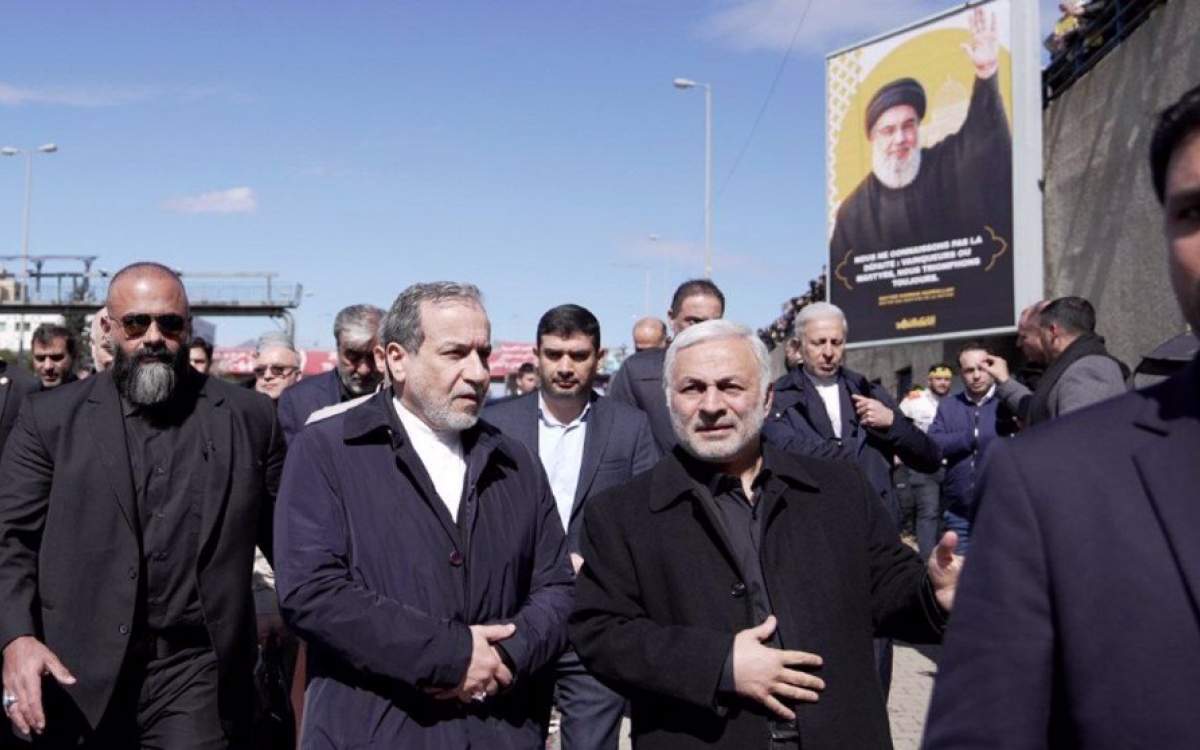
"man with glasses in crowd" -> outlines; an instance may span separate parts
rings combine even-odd
[[[254,389],[270,398],[277,403],[284,392],[299,381],[301,374],[300,354],[292,345],[290,340],[285,334],[266,334],[259,339],[253,371],[255,379]]]
[[[0,463],[0,643],[3,647],[3,707],[17,732],[36,735],[37,746],[56,748],[170,747],[183,749],[240,746],[247,742],[253,704],[252,679],[255,651],[249,575],[255,542],[270,552],[271,512],[285,449],[269,403],[243,390],[192,371],[188,362],[189,304],[179,276],[164,266],[143,261],[116,273],[109,288],[107,330],[114,346],[114,367],[75,386],[35,394],[26,401]]]

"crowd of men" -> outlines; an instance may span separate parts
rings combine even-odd
[[[156,262],[136,262],[113,276],[93,341],[97,372],[76,380],[72,332],[46,325],[33,334],[34,376],[6,363],[0,373],[0,644],[3,648],[3,709],[14,735],[46,748],[406,747],[411,748],[542,748],[556,705],[564,750],[614,750],[625,715],[638,748],[887,748],[891,639],[945,643],[925,739],[928,747],[1191,747],[1200,743],[1189,686],[1200,682],[1200,519],[1193,490],[1200,482],[1200,362],[1157,387],[1127,393],[1127,370],[1105,350],[1090,303],[1076,296],[1044,301],[1021,313],[1017,345],[1043,373],[1023,383],[997,352],[974,342],[928,372],[928,389],[898,400],[845,364],[849,322],[836,306],[814,301],[798,313],[785,349],[790,370],[775,380],[764,341],[726,316],[726,296],[710,279],[685,282],[669,301],[668,322],[638,321],[637,346],[602,395],[596,387],[604,351],[599,320],[579,304],[556,305],[538,320],[529,390],[489,403],[491,327],[482,292],[470,283],[412,283],[385,309],[357,303],[336,316],[337,367],[304,379],[291,341],[271,334],[258,341],[253,391],[211,376],[212,345],[191,336],[188,296],[177,274]],[[1184,317],[1200,331],[1200,88],[1159,117],[1150,162],[1163,213],[1170,273]],[[916,549],[899,534],[907,504],[916,509]]]

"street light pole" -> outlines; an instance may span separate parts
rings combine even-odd
[[[712,246],[712,213],[713,209],[712,188],[712,85],[705,83],[698,83],[689,79],[675,78],[672,83],[677,89],[685,90],[701,86],[705,92],[705,200],[704,211],[705,233],[705,278],[711,278],[713,265]]]
[[[23,213],[21,253],[22,259],[22,276],[25,287],[25,298],[27,298],[28,284],[28,267],[32,182],[32,176],[33,154],[38,153],[49,154],[54,153],[59,149],[55,143],[47,143],[35,149],[20,149],[9,146],[0,148],[0,155],[9,156],[15,156],[21,154],[25,155],[25,189]]]
[[[38,153],[49,154],[54,153],[59,149],[55,143],[46,143],[36,149],[20,149],[10,146],[0,147],[0,155],[7,156],[15,156],[21,154],[25,155],[25,191],[23,212],[21,253],[22,261],[22,279],[21,298],[23,302],[28,302],[29,279],[28,267],[31,201],[32,187],[32,172],[33,154]],[[18,316],[18,362],[23,358],[25,337],[24,333],[24,312]]]

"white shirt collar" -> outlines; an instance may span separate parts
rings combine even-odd
[[[967,391],[964,390],[967,400],[977,405],[982,405],[986,403],[995,396],[996,385],[994,382],[980,400],[976,401]]]
[[[539,418],[548,426],[568,428],[581,423],[585,421],[589,415],[592,404],[591,400],[588,401],[579,415],[569,423],[562,423],[553,415],[547,407],[540,389],[537,396]]]

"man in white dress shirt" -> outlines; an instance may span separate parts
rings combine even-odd
[[[523,444],[540,459],[549,479],[562,525],[567,534],[567,547],[576,573],[585,564],[580,549],[585,506],[591,497],[653,467],[659,457],[647,417],[642,411],[594,393],[593,386],[604,351],[601,346],[599,322],[592,313],[579,305],[563,304],[548,311],[539,319],[535,349],[540,385],[535,392],[488,406],[483,418]],[[562,750],[617,750],[624,698],[587,673],[573,649],[562,654],[553,671],[556,701],[562,716]]]
[[[360,405],[306,426],[290,444],[276,520],[276,572],[281,614],[308,645],[308,682],[301,748],[396,747],[435,750],[469,747],[526,750],[543,747],[549,705],[536,674],[566,647],[565,620],[571,608],[572,576],[554,496],[537,459],[522,445],[478,419],[489,381],[490,325],[477,287],[438,281],[410,286],[396,299],[383,324],[386,367],[392,385]]]

